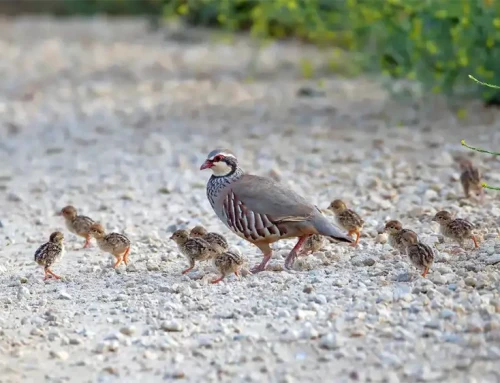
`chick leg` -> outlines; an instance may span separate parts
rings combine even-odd
[[[471,239],[472,239],[474,243],[474,247],[477,248],[479,248],[476,238],[473,234],[471,237]]]
[[[479,192],[479,199],[481,204],[483,204],[485,199],[485,193],[483,188],[481,187],[480,191]]]
[[[223,280],[225,276],[224,277],[224,273],[222,276],[216,279],[211,281],[212,284],[215,284]]]
[[[113,266],[114,270],[115,269],[120,265],[122,261],[122,257],[120,256],[115,256],[116,260],[115,264]]]
[[[195,262],[192,258],[190,261],[190,265],[189,268],[186,269],[182,271],[182,275],[186,274],[187,273],[192,270],[195,266]]]
[[[61,279],[61,277],[52,272],[49,268],[47,268],[45,269],[46,273],[48,273],[49,274],[56,279],[59,279],[57,280]]]
[[[123,262],[126,264],[124,265],[128,265],[128,257],[130,250],[130,245],[125,251],[123,255]]]
[[[285,265],[284,265],[286,269],[291,269],[296,258],[298,253],[300,250],[303,244],[307,239],[310,236],[301,236],[303,237],[299,237],[299,239],[297,243],[285,260]]]
[[[360,233],[359,231],[355,231],[356,236],[356,240],[355,241],[351,246],[356,247],[358,245],[360,237]]]
[[[429,267],[425,267],[424,272],[423,270],[422,277],[423,277],[425,278],[429,271]]]
[[[90,234],[87,234],[85,243],[84,244],[83,249],[88,248],[90,245],[90,241],[91,239]]]

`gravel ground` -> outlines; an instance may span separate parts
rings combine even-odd
[[[488,193],[484,204],[463,200],[452,156],[461,151],[460,139],[491,148],[500,147],[499,112],[472,104],[467,107],[468,117],[459,121],[439,100],[428,108],[393,104],[379,85],[367,80],[328,79],[319,85],[297,79],[295,67],[304,56],[320,66],[325,53],[290,43],[268,45],[254,61],[255,49],[242,37],[225,46],[204,38],[204,32],[165,39],[164,33],[148,33],[142,21],[54,21],[47,19],[0,20],[1,81],[0,98],[0,382],[75,382],[234,381],[277,382],[311,381],[434,382],[500,382],[500,262],[499,222],[500,194]],[[208,283],[216,275],[210,264],[199,264],[191,274],[180,276],[187,263],[168,238],[174,229],[201,224],[221,233],[247,257],[249,267],[261,261],[259,250],[230,233],[216,218],[204,194],[209,173],[197,170],[209,151],[217,146],[230,146],[248,172],[276,177],[324,209],[333,198],[342,198],[367,221],[358,249],[328,243],[325,250],[299,260],[293,272],[280,270],[293,241],[276,243],[272,271],[228,279],[216,286]],[[376,230],[388,219],[400,219],[430,245],[440,240],[430,216],[443,207],[476,224],[482,248],[457,255],[448,254],[451,244],[440,244],[435,264],[426,280],[401,256],[393,253]],[[95,248],[80,251],[83,241],[68,233],[56,211],[70,203],[111,230],[125,233],[132,239],[131,265],[112,270],[112,259]],[[65,279],[43,282],[43,271],[33,263],[34,250],[57,228],[66,234],[67,256],[52,269]],[[489,183],[500,184],[500,161],[485,155],[475,157]]]

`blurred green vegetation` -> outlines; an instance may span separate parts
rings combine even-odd
[[[336,53],[340,49],[350,52],[363,53],[363,70],[387,75],[391,79],[417,80],[429,92],[481,97],[486,103],[500,104],[500,90],[482,86],[468,79],[468,74],[472,74],[487,82],[500,83],[500,3],[496,0],[164,0],[64,0],[66,7],[65,14],[147,14],[162,20],[178,19],[192,25],[222,28],[229,31],[247,31],[257,39],[277,39],[292,38],[331,49]],[[303,63],[304,70],[310,77],[312,69]],[[333,63],[330,69],[335,72],[337,66]]]

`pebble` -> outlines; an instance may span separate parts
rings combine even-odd
[[[135,326],[128,326],[120,328],[120,333],[121,333],[128,336],[132,336],[136,331],[136,330]]]
[[[467,286],[475,287],[477,283],[477,280],[473,277],[466,277],[464,281]]]
[[[320,338],[319,345],[322,348],[330,350],[334,350],[344,346],[345,342],[345,340],[339,335],[334,333],[330,333],[324,335]]]
[[[179,332],[183,331],[184,327],[180,321],[174,320],[172,321],[170,321],[162,322],[160,326],[161,329],[168,332]]]
[[[65,360],[66,360],[69,358],[69,354],[65,351],[59,350],[57,351],[50,351],[50,357],[54,359]]]
[[[63,291],[59,293],[58,299],[63,300],[71,300],[72,298],[72,296],[68,293],[65,291]]]

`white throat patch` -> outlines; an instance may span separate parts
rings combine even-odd
[[[220,162],[215,162],[211,168],[212,171],[215,176],[224,176],[228,174],[232,171],[232,169],[227,163],[223,161],[218,161]]]

